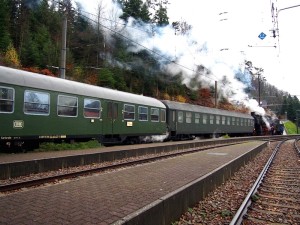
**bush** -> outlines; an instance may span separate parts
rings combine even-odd
[[[40,147],[34,151],[40,152],[49,151],[53,151],[72,150],[77,150],[93,148],[101,147],[101,145],[98,141],[92,140],[94,141],[83,142],[71,143],[73,144],[62,142],[64,143],[56,143],[48,142],[40,144]]]
[[[296,124],[292,123],[294,122],[288,121],[284,123],[285,129],[288,135],[295,134],[297,134],[297,129]]]

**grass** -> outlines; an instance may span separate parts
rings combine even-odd
[[[56,143],[48,142],[40,144],[40,147],[37,149],[33,151],[37,152],[53,151],[72,150],[79,150],[92,148],[96,148],[101,147],[101,144],[97,141],[93,140],[93,141],[84,142],[72,143],[73,144],[62,142],[64,143]]]
[[[251,200],[254,202],[258,201],[259,199],[259,195],[255,194],[251,196]]]
[[[292,134],[297,134],[297,129],[296,124],[290,121],[288,121],[284,123],[285,129],[287,133],[287,134],[291,135]]]
[[[188,211],[191,215],[194,211],[193,208],[188,208]]]
[[[222,138],[229,138],[231,137],[227,134],[225,135],[223,135]]]
[[[221,212],[221,216],[224,217],[232,216],[233,215],[231,211],[229,210],[224,210]]]

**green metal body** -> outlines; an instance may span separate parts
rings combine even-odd
[[[231,134],[235,135],[250,134],[253,132],[254,120],[250,115],[222,110],[192,105],[184,103],[179,103],[168,101],[163,101],[167,107],[167,122],[169,127],[169,131],[173,137],[179,137],[182,135],[190,135],[199,136],[212,135]]]
[[[39,75],[3,67],[0,67],[0,90],[13,89],[14,93],[13,103],[14,107],[13,112],[5,112],[0,110],[0,134],[1,142],[21,142],[27,140],[32,140],[41,141],[57,139],[88,139],[95,138],[101,141],[110,143],[123,141],[127,138],[139,136],[156,135],[166,134],[166,122],[161,120],[153,122],[150,118],[150,112],[152,108],[156,108],[161,112],[165,112],[165,106],[158,100],[151,98],[103,88],[71,81]],[[25,91],[31,91],[37,93],[46,93],[50,96],[49,109],[49,115],[35,115],[24,112],[25,105],[24,100]],[[58,96],[69,96],[78,99],[77,104],[77,115],[73,117],[58,115]],[[84,99],[92,99],[100,102],[100,118],[86,118],[84,115]],[[124,119],[124,104],[129,104],[134,107],[134,118],[128,120]],[[138,117],[138,106],[148,107],[148,121],[140,121]],[[108,108],[108,104],[113,104],[114,108],[113,117]],[[3,106],[5,102],[2,97],[0,102]]]

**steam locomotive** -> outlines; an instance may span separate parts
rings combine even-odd
[[[264,135],[283,135],[284,131],[284,124],[277,118],[273,118],[270,116],[263,116],[258,114],[254,112],[251,112],[251,114],[254,119],[254,126],[253,135],[259,136]]]

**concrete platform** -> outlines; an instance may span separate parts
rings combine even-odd
[[[182,213],[201,199],[231,176],[237,170],[266,146],[266,142],[256,141],[226,147],[218,148],[151,163],[77,179],[41,187],[29,189],[7,195],[0,196],[0,224],[77,224],[95,224],[99,225],[116,224],[131,224],[150,225],[169,224],[179,218]]]
[[[51,152],[35,152],[15,154],[4,154],[0,155],[0,180],[18,177],[27,175],[73,167],[81,166],[91,164],[119,160],[130,157],[135,157],[150,154],[154,154],[166,152],[170,152],[176,150],[182,150],[200,148],[207,145],[224,144],[228,144],[242,141],[240,139],[230,138],[228,139],[195,140],[194,141],[159,143],[120,146],[97,148],[95,149],[79,150],[55,151]],[[247,140],[251,140],[248,137]]]

